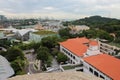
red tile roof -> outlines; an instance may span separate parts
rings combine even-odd
[[[98,46],[98,42],[96,41],[90,41],[89,45],[94,46]]]
[[[114,80],[120,80],[120,60],[106,54],[99,54],[101,55],[91,56],[83,59],[86,61],[86,62],[93,66],[97,69],[105,74]]]
[[[83,44],[85,43],[89,43],[89,40],[87,38],[83,37],[84,38],[77,38],[69,39],[66,41],[60,43],[60,45],[61,45],[73,53],[78,56],[83,56],[83,54],[87,51],[88,47],[85,45]]]

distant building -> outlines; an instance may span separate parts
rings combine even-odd
[[[15,33],[15,35],[16,39],[24,41],[28,41],[29,39],[30,34],[31,30],[23,29],[21,30],[17,30]]]
[[[117,51],[120,50],[120,48],[116,47],[117,46],[112,46],[107,43],[106,43],[99,41],[100,48],[100,52],[105,53],[109,55],[115,56],[118,55]]]
[[[72,25],[68,27],[71,29],[70,33],[73,34],[79,33],[85,30],[89,30],[90,28],[88,26],[84,25],[75,25],[77,26]]]
[[[4,80],[8,78],[14,74],[14,72],[11,66],[10,67],[10,63],[7,61],[8,60],[0,55],[0,80]]]
[[[8,19],[3,15],[0,15],[0,21],[4,21]]]
[[[59,30],[59,29],[63,28],[62,21],[56,20],[51,20],[42,22],[40,23],[43,25],[44,29],[49,31],[58,32]]]
[[[120,60],[113,57],[109,55],[105,54],[99,54],[101,55],[97,55],[84,58],[83,65],[83,72],[90,74],[92,74],[96,76],[104,79],[105,80],[120,80]]]
[[[35,25],[34,29],[39,30],[44,30],[44,28],[41,23],[39,23]]]

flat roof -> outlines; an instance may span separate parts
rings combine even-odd
[[[102,54],[98,55],[92,56],[84,58],[83,58],[85,62],[86,62],[94,67],[101,72],[105,74],[114,80],[120,80],[120,60],[112,56],[105,54]]]

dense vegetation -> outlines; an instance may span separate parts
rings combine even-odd
[[[116,19],[103,17],[99,16],[90,16],[92,17],[88,17],[81,19],[73,21],[69,21],[65,22],[62,23],[66,26],[73,24],[74,25],[86,25],[92,28],[96,28],[104,30],[110,33],[112,33],[120,30],[120,20]]]
[[[22,50],[17,47],[11,47],[6,51],[0,51],[0,55],[5,56],[3,57],[7,57],[6,58],[11,64],[11,65],[15,72],[15,76],[16,75],[20,74],[18,75],[22,74],[25,74],[25,70],[24,69],[27,64],[27,62],[26,58],[25,58],[23,53]]]
[[[42,35],[46,35],[57,34],[55,32],[42,30],[40,31],[34,32],[35,34]]]

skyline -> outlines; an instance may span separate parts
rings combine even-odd
[[[86,17],[95,15],[99,15],[102,16],[115,18],[120,19],[119,12],[120,14],[120,0],[0,0],[0,15],[4,15],[10,18],[14,17],[21,18],[25,18],[23,17],[30,18],[35,18],[39,17],[44,18],[46,17],[58,19],[77,19]]]

